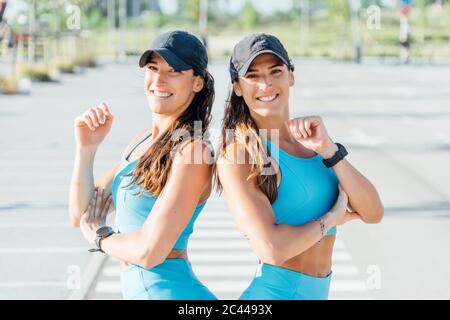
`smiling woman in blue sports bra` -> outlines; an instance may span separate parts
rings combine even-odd
[[[316,299],[327,299],[332,275],[332,254],[337,226],[353,219],[360,219],[367,223],[379,223],[383,215],[383,207],[374,186],[345,159],[345,147],[330,140],[321,117],[304,117],[289,119],[289,88],[294,85],[293,65],[284,47],[276,37],[265,34],[252,34],[239,42],[235,47],[230,62],[230,72],[232,87],[225,111],[222,127],[222,143],[217,164],[217,182],[219,190],[224,190],[231,213],[238,227],[249,241],[260,262],[256,273],[248,288],[241,295],[240,299],[281,299],[285,300]],[[348,206],[355,211],[346,211]]]
[[[134,138],[126,149],[119,163],[109,172],[94,183],[92,169],[96,150],[110,130],[113,117],[106,104],[90,109],[75,120],[75,128],[77,147],[76,160],[71,185],[69,206],[72,226],[80,226],[85,238],[97,247],[91,251],[101,251],[118,259],[122,267],[120,278],[123,297],[127,299],[175,300],[184,299],[217,299],[197,278],[187,257],[188,240],[193,231],[194,223],[204,206],[212,188],[211,183],[213,154],[202,138],[209,125],[214,97],[214,80],[207,70],[208,59],[206,49],[196,37],[186,32],[175,31],[163,34],[155,39],[151,48],[142,55],[139,62],[140,67],[145,67],[144,89],[152,114],[153,126],[141,132]],[[114,228],[104,225],[112,200],[116,212]]]

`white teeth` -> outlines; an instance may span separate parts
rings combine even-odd
[[[172,93],[158,91],[154,91],[154,94],[155,96],[165,98],[170,96],[171,94]]]
[[[277,96],[278,95],[273,95],[269,96],[261,97],[258,98],[260,101],[267,102],[273,101]]]

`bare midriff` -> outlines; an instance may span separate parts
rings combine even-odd
[[[331,270],[332,260],[332,256],[333,248],[336,236],[335,235],[331,235],[323,238],[323,239],[320,243],[316,244],[304,252],[284,262],[280,267],[286,268],[295,271],[308,275],[316,277],[325,277],[329,274]]]

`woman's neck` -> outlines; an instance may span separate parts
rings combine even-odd
[[[169,128],[179,117],[190,105],[194,96],[192,96],[189,100],[184,106],[179,108],[174,112],[170,114],[166,114],[156,113],[152,112],[152,121],[153,119],[152,128],[152,136],[154,140],[161,134],[168,130]]]
[[[172,116],[174,115],[166,116],[168,115],[155,114],[155,112],[152,116],[153,121],[152,124],[152,139],[155,139],[159,137],[159,135],[167,131],[169,128],[174,122],[178,117],[179,116]]]
[[[273,139],[281,141],[293,142],[295,140],[291,135],[288,127],[286,122],[289,118],[288,114],[278,117],[264,117],[252,116],[259,130],[266,130],[267,138],[273,141]]]

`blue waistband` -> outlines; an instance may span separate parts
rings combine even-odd
[[[291,290],[303,289],[311,287],[317,290],[328,290],[333,273],[332,271],[325,277],[316,277],[282,267],[263,263],[258,266],[258,269],[254,279],[258,278],[266,284]]]

